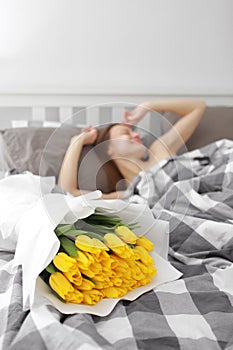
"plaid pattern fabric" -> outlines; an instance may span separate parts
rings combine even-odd
[[[170,222],[170,251],[169,258],[172,264],[183,273],[183,277],[176,281],[165,284],[141,296],[134,301],[120,301],[108,317],[98,317],[87,314],[63,315],[50,306],[42,305],[27,313],[22,310],[22,282],[20,269],[13,275],[10,269],[13,252],[0,251],[1,277],[0,292],[0,349],[7,349],[114,349],[179,349],[183,350],[196,349],[212,350],[217,349],[233,350],[233,175],[233,141],[223,139],[191,152],[161,162],[147,172],[141,174],[128,191],[129,201],[148,201],[155,217]]]

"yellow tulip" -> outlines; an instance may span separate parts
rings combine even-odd
[[[99,255],[102,249],[103,250],[109,250],[108,247],[99,240],[95,238],[91,238],[86,235],[81,235],[76,238],[75,243],[76,246],[83,251],[88,252]]]
[[[95,261],[100,262],[104,260],[105,261],[111,260],[110,259],[110,257],[108,253],[106,252],[108,251],[103,250],[102,249],[98,255],[94,255],[94,257]]]
[[[118,286],[122,285],[122,281],[123,282],[121,278],[118,276],[114,276],[110,278],[110,279],[114,286]]]
[[[87,279],[83,278],[82,281],[81,285],[79,286],[78,287],[79,290],[83,291],[83,290],[85,291],[90,290],[94,288],[95,288],[95,284],[91,281]]]
[[[140,260],[141,260],[143,264],[148,265],[153,264],[154,262],[152,258],[149,254],[144,247],[140,246],[136,246],[134,249],[138,252],[140,256]]]
[[[123,259],[117,256],[113,255],[112,254],[112,259],[118,263],[117,267],[118,266],[119,266],[125,269],[128,269],[129,267],[127,263],[127,259]]]
[[[113,284],[110,280],[111,279],[107,278],[105,280],[101,282],[102,281],[95,281],[95,289],[99,289],[102,290],[103,288],[107,288],[114,285]]]
[[[90,305],[94,305],[98,302],[103,298],[103,293],[99,290],[95,289],[93,289],[89,291],[84,291],[82,292],[83,296],[83,303],[86,304]]]
[[[102,271],[102,267],[100,263],[94,262],[96,263],[92,263],[89,267],[89,271],[90,270],[95,274],[100,274]]]
[[[81,273],[78,268],[77,270],[73,270],[66,272],[63,273],[68,280],[72,283],[78,286],[82,283],[82,278]]]
[[[117,256],[113,254],[112,253],[112,257],[111,255],[113,262],[112,260],[111,268],[114,269],[118,266],[119,266],[119,262],[115,259]]]
[[[133,257],[132,249],[126,245],[127,246],[116,248],[114,248],[113,251],[116,255],[121,256],[123,258],[128,259]]]
[[[109,254],[105,251],[104,250],[102,251],[101,252],[100,256],[101,260],[111,260],[111,258]]]
[[[144,236],[142,236],[138,238],[136,242],[136,245],[144,247],[147,251],[151,251],[153,250],[153,246],[154,246],[153,242],[152,242]]]
[[[94,281],[100,282],[104,282],[106,280],[106,276],[101,273],[99,274],[95,274],[93,278]]]
[[[134,260],[130,260],[128,259],[127,261],[129,266],[130,266],[129,270],[131,271],[132,279],[134,279],[138,280],[144,276],[145,275],[141,270]],[[147,268],[146,271],[147,273]]]
[[[131,278],[132,274],[130,267],[128,270],[122,270],[117,268],[113,271],[115,271],[117,275],[122,277],[123,279],[126,278]]]
[[[124,226],[119,226],[115,229],[115,233],[119,234],[121,239],[125,242],[128,243],[135,244],[137,239],[137,237],[128,227]]]
[[[145,274],[142,273],[140,269],[136,266],[135,266],[133,270],[132,268],[132,274],[133,280],[134,278],[137,282],[138,281],[145,278]]]
[[[53,261],[54,265],[61,271],[63,272],[67,272],[76,268],[77,267],[77,263],[75,259],[69,256],[66,253],[60,252],[54,257]]]
[[[111,271],[112,267],[112,265],[114,261],[112,258],[110,258],[107,260],[105,259],[100,261],[103,271]]]
[[[88,258],[84,252],[79,251],[78,254],[78,258],[76,258],[76,259],[78,266],[85,269],[86,268],[88,268],[92,261]]]
[[[125,262],[131,259],[125,259],[124,264],[119,263],[119,265],[114,268],[113,267],[113,271],[119,275],[128,276],[132,275],[131,274],[131,270],[130,265]],[[122,258],[121,260],[123,260]]]
[[[92,238],[93,241],[96,248],[101,250],[102,251],[108,251],[109,249],[105,244],[98,239],[94,238]]]
[[[123,288],[125,288],[129,291],[133,289],[132,286],[134,285],[135,281],[134,279],[130,278],[125,278],[123,281],[122,285],[120,286]]]
[[[140,258],[140,254],[139,253],[135,248],[135,246],[132,250],[133,254],[133,259],[135,260],[139,260]]]
[[[107,246],[117,255],[123,258],[131,258],[133,255],[132,249],[130,249],[130,247],[118,237],[115,234],[111,233],[107,233],[109,234],[105,234],[104,238]]]
[[[80,268],[80,272],[81,272],[83,276],[84,274],[84,278],[86,276],[90,278],[92,278],[96,275],[95,274],[92,270],[88,269],[84,269]]]
[[[148,275],[152,278],[155,277],[155,276],[157,272],[156,268],[152,265],[151,265],[149,266],[148,267],[148,272],[147,270]]]
[[[146,266],[139,261],[135,261],[135,265],[143,272],[141,273],[147,274],[148,270],[148,266]]]
[[[121,276],[125,276],[123,275],[128,276],[131,274],[130,271],[131,270],[127,270],[123,268],[122,269],[119,265],[119,267],[116,267],[113,271],[117,274],[115,275]]]
[[[131,289],[132,287],[131,291],[132,290],[136,288],[140,287],[140,281],[138,281],[134,280],[136,281],[132,284]]]
[[[95,261],[96,256],[94,256],[90,253],[88,252],[84,252],[85,255],[90,262],[90,263],[94,263],[96,260]],[[99,252],[102,253],[102,252],[103,251]]]
[[[148,284],[152,281],[151,280],[149,277],[145,277],[145,278],[139,281],[141,286],[143,286]]]
[[[106,288],[103,288],[102,291],[104,295],[104,297],[111,298],[120,298],[126,294],[127,293],[127,289],[126,288],[116,287],[110,287]]]
[[[70,292],[66,298],[66,301],[72,303],[79,304],[83,302],[83,294],[77,290],[75,289],[71,294]]]
[[[74,292],[74,289],[72,285],[67,279],[61,272],[55,272],[55,273],[50,275],[49,279],[49,283],[51,287],[62,299],[66,300],[66,299],[69,294]]]

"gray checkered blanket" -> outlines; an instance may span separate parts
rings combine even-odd
[[[109,316],[99,317],[88,314],[63,315],[51,306],[41,306],[34,310],[25,312],[22,309],[22,277],[20,268],[15,274],[11,274],[10,267],[14,252],[1,250],[0,255],[0,308],[0,349],[52,349],[160,349],[180,349],[184,350],[195,349],[233,349],[233,141],[223,139],[191,152],[161,161],[148,171],[141,173],[128,190],[128,200],[134,202],[147,201],[156,218],[168,221],[170,226],[170,244],[169,261],[184,274],[181,279],[162,285],[132,301],[120,301]]]

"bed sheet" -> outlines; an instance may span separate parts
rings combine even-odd
[[[161,286],[142,295],[134,301],[120,301],[109,316],[99,317],[86,314],[63,315],[51,306],[44,305],[26,313],[22,309],[22,272],[20,268],[13,275],[10,269],[15,252],[3,250],[0,253],[0,280],[0,343],[2,349],[114,349],[212,349],[225,349],[229,350],[233,348],[233,184],[233,141],[222,139],[197,150],[160,162],[146,174],[142,173],[134,186],[129,189],[128,199],[135,202],[144,200],[148,202],[155,217],[170,222],[170,240],[169,261],[184,274],[181,279]]]

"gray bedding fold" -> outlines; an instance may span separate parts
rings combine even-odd
[[[7,150],[7,148],[5,144],[4,140],[0,132],[0,172],[4,173],[4,172],[9,170],[10,169],[14,167],[13,162]]]

